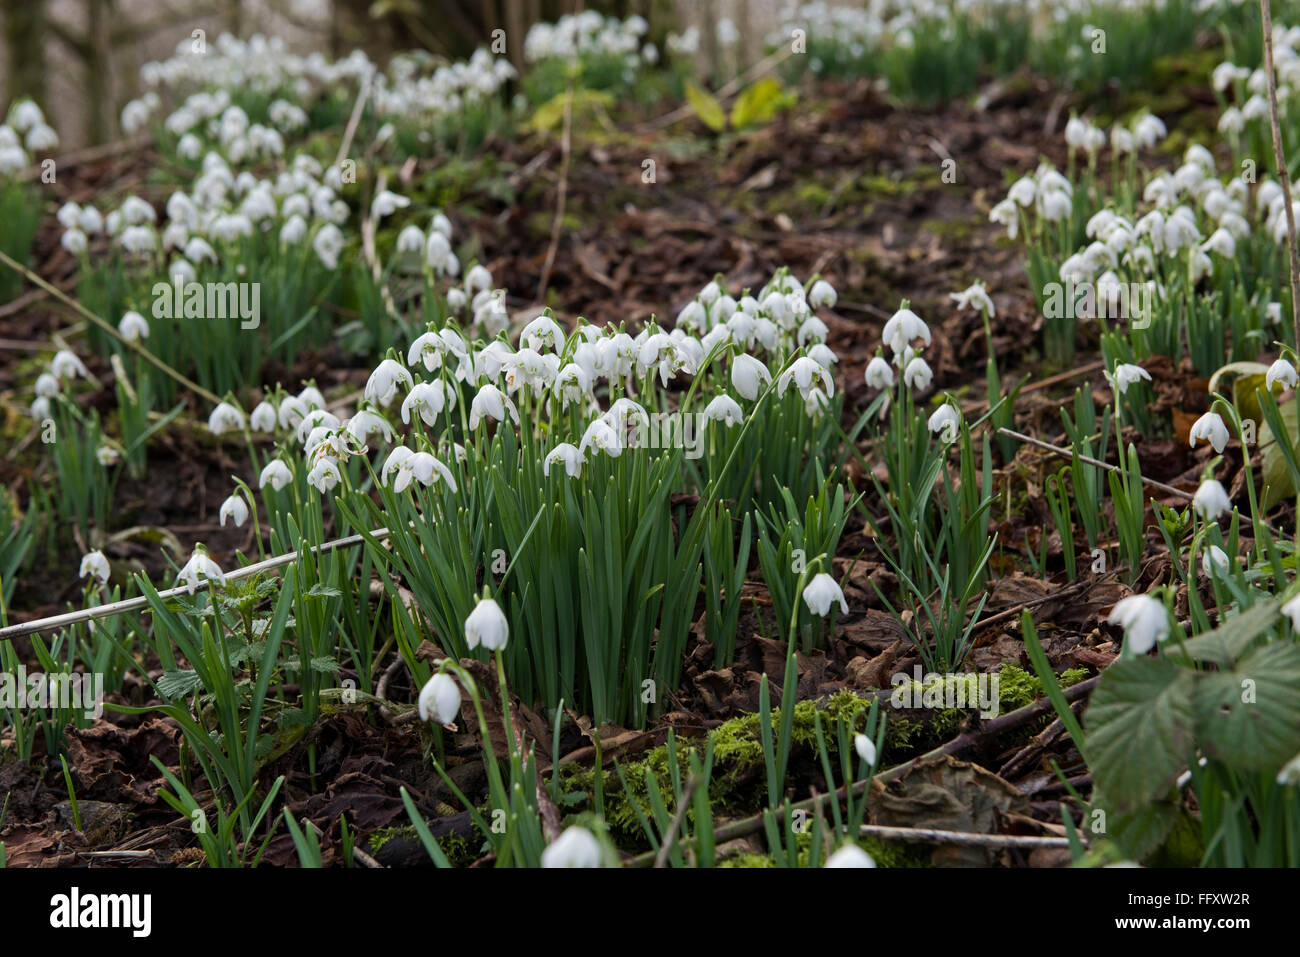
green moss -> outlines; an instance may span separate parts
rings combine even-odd
[[[1041,679],[1009,662],[1003,665],[1000,673],[999,692],[1001,712],[1005,713],[1027,706],[1045,694]],[[1069,687],[1085,679],[1089,675],[1086,668],[1074,668],[1062,672],[1057,679],[1062,688]]]
[[[717,865],[720,868],[776,868],[777,864],[771,855],[763,855],[755,853],[744,853],[719,861]]]
[[[400,836],[412,840],[418,840],[418,834],[412,825],[383,828],[372,833],[368,839],[371,854],[376,854],[392,839]]]

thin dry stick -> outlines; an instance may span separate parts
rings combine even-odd
[[[1270,4],[1269,0],[1260,0],[1265,49],[1265,65],[1270,116],[1270,121],[1275,163],[1279,180],[1283,193],[1288,231],[1288,239],[1293,316],[1293,329],[1296,347],[1300,349],[1300,249],[1297,242],[1297,231],[1291,193],[1290,179],[1281,138],[1273,48],[1273,36]]]
[[[147,607],[148,598],[141,596],[0,628],[0,642],[25,635],[48,631],[77,623],[109,617]],[[299,557],[299,552],[293,551],[225,573],[225,582],[237,580],[266,571],[271,571],[292,563]],[[364,543],[366,535],[358,534],[326,542],[308,549],[319,554]],[[159,592],[158,598],[166,599],[193,594],[186,585]],[[381,541],[390,534],[387,528],[379,528],[365,534]],[[197,584],[197,590],[208,589],[212,583],[207,579]]]
[[[1066,449],[1006,428],[999,428],[998,432],[1051,452],[1063,457],[1072,459],[1075,454],[1072,450]],[[1194,500],[1194,494],[1173,487],[1155,480],[1142,476],[1142,482],[1147,485],[1159,489],[1167,494],[1174,495],[1189,501]],[[1119,468],[1097,459],[1084,455],[1078,455],[1079,461],[1114,472],[1118,472]]]
[[[100,327],[166,374],[198,395],[215,405],[220,403],[221,399],[213,393],[192,381],[141,346],[123,336],[112,324],[101,318],[32,271],[0,251],[0,262],[19,273],[28,280],[56,298],[59,302]]]
[[[368,71],[364,76],[352,111],[342,139],[335,163],[341,168],[342,164],[346,157],[360,120],[362,111],[369,94],[372,76]]]
[[[570,76],[564,107],[561,146],[561,165],[557,197],[557,205],[549,244],[543,266],[536,298],[537,303],[544,304],[546,291],[557,252],[567,200],[567,189],[571,144],[572,101],[574,89],[573,78]]]
[[[1067,838],[1018,835],[988,834],[942,830],[927,828],[910,828],[873,825],[862,825],[859,832],[860,836],[914,843],[1000,848],[1067,848],[1071,845]]]

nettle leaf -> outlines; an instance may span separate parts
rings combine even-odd
[[[720,133],[726,128],[727,120],[722,106],[716,98],[693,82],[687,81],[685,85],[685,94],[689,103],[702,122],[710,129],[716,133]]]
[[[1194,698],[1197,739],[1206,753],[1231,767],[1247,771],[1274,771],[1300,750],[1300,647],[1293,644],[1275,644],[1257,650],[1242,660],[1235,669],[1202,675],[1198,680]]]
[[[1087,735],[1087,756],[1096,784],[1116,802],[1112,812],[1125,813],[1136,809],[1171,787],[1193,751],[1193,685],[1196,675],[1165,658],[1141,658],[1116,661],[1105,670],[1086,713]]]
[[[194,670],[179,670],[175,671],[165,671],[156,682],[159,693],[170,700],[186,697],[201,686],[200,678]]]
[[[324,597],[328,598],[341,597],[341,592],[339,589],[319,583],[317,583],[310,588],[306,593],[306,597]]]
[[[1168,794],[1126,813],[1114,812],[1107,814],[1103,833],[1117,844],[1126,858],[1135,861],[1143,861],[1162,845],[1177,821],[1180,810],[1177,794],[1171,790]],[[1088,828],[1092,813],[1099,809],[1105,812],[1111,803],[1099,787],[1094,790],[1088,813],[1084,816],[1084,828]]]

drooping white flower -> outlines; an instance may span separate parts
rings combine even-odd
[[[337,486],[341,481],[341,475],[337,463],[331,458],[325,456],[320,458],[308,474],[307,481],[323,495]]]
[[[338,258],[344,247],[345,243],[342,232],[332,223],[326,223],[319,230],[313,240],[313,248],[321,262],[327,269],[334,270],[338,265]]]
[[[1146,654],[1159,642],[1163,642],[1169,636],[1170,626],[1167,611],[1162,602],[1148,595],[1143,594],[1126,597],[1115,605],[1108,618],[1109,623],[1120,625],[1124,630],[1130,648],[1138,655]]]
[[[472,401],[468,425],[474,430],[485,416],[495,421],[505,421],[507,412],[516,426],[519,422],[518,410],[512,401],[495,385],[487,384],[480,388]]]
[[[546,315],[540,315],[529,322],[521,332],[521,342],[525,343],[528,348],[538,352],[545,350],[559,351],[563,349],[566,340],[563,330],[552,318]]]
[[[244,415],[236,406],[224,401],[217,405],[209,416],[208,425],[209,429],[213,434],[218,436],[230,431],[242,430],[244,426]]]
[[[806,400],[817,381],[822,384],[827,395],[834,395],[834,382],[828,371],[813,359],[804,356],[795,360],[787,370],[778,378],[777,385],[778,394],[784,396],[792,381]]]
[[[719,395],[710,401],[704,411],[705,417],[711,421],[719,421],[730,427],[735,426],[744,420],[744,414],[738,403],[728,395],[724,394]]]
[[[435,720],[443,726],[452,725],[460,713],[461,699],[460,691],[454,679],[443,671],[433,675],[421,690],[418,699],[418,710],[421,720],[426,721]]]
[[[819,573],[805,586],[802,597],[811,612],[821,617],[828,616],[833,603],[838,602],[843,614],[847,614],[849,610],[843,591],[837,582],[828,573]]]
[[[874,356],[867,365],[864,375],[867,386],[874,389],[881,390],[894,386],[894,373],[889,363],[882,356]]]
[[[1266,385],[1269,390],[1274,389],[1275,385],[1280,382],[1286,388],[1295,388],[1298,380],[1296,368],[1286,360],[1280,358],[1271,364],[1266,374]]]
[[[249,507],[242,494],[236,493],[229,496],[220,506],[219,517],[219,524],[224,527],[228,518],[232,520],[235,527],[242,527],[248,519],[250,512]]]
[[[212,581],[225,585],[225,574],[200,544],[194,550],[191,557],[178,573],[177,580],[179,584],[185,585],[190,595],[194,594],[201,579]]]
[[[949,403],[945,402],[928,418],[928,427],[931,432],[940,436],[943,442],[948,443],[955,441],[961,421],[960,413]]]
[[[828,868],[876,868],[875,860],[865,851],[853,844],[845,844],[828,857],[823,867]]]
[[[264,467],[259,476],[259,488],[265,489],[268,484],[276,491],[283,489],[293,478],[292,472],[285,462],[279,459],[274,459]]]
[[[833,286],[824,279],[819,279],[813,285],[808,295],[808,303],[813,308],[819,308],[824,307],[833,308],[837,301],[837,293]]]
[[[1116,366],[1113,374],[1110,378],[1117,393],[1123,395],[1127,390],[1129,386],[1141,380],[1151,381],[1151,376],[1147,370],[1140,366],[1133,364],[1125,364],[1121,363]]]
[[[1297,755],[1284,764],[1277,774],[1276,780],[1279,785],[1284,786],[1300,784],[1300,754]]]
[[[560,443],[545,458],[543,464],[543,474],[549,476],[552,466],[558,464],[563,464],[566,474],[570,477],[576,477],[580,475],[584,460],[583,453],[576,447],[569,443]]]
[[[94,578],[102,584],[106,584],[110,576],[110,563],[104,554],[97,549],[83,555],[80,565],[79,577],[84,579],[89,576]]]
[[[1212,479],[1202,482],[1193,498],[1193,508],[1196,513],[1209,521],[1216,521],[1219,516],[1232,510],[1230,499],[1222,484],[1216,480]]]
[[[277,423],[277,412],[274,406],[269,402],[264,400],[258,403],[249,415],[249,425],[252,430],[263,433],[274,433]]]
[[[1189,445],[1193,447],[1202,439],[1208,441],[1218,454],[1222,452],[1229,438],[1229,433],[1226,425],[1221,417],[1216,412],[1208,412],[1196,420],[1189,431]]]
[[[102,444],[96,451],[96,458],[99,464],[106,468],[113,466],[120,460],[120,453],[114,446],[107,444]]]
[[[1210,578],[1226,576],[1231,566],[1230,558],[1224,550],[1216,545],[1211,545],[1204,553],[1202,557],[1202,569],[1205,575]]]
[[[454,395],[454,390],[447,390],[443,381],[438,380],[432,383],[424,382],[418,383],[412,387],[401,407],[401,417],[404,424],[409,424],[411,420],[411,411],[416,410],[421,420],[428,426],[435,425],[438,417],[447,405],[448,394]]]
[[[395,359],[387,358],[382,361],[371,374],[367,382],[364,393],[365,399],[381,407],[387,406],[396,397],[399,383],[410,389],[413,384],[411,373]]]
[[[493,598],[486,598],[480,600],[465,621],[464,632],[467,644],[471,650],[477,648],[480,644],[489,651],[503,650],[508,643],[509,625],[503,611]]]
[[[874,767],[877,759],[877,754],[874,742],[865,734],[859,733],[855,735],[854,744],[855,749],[860,758],[868,765]]]
[[[89,371],[79,358],[71,350],[63,349],[57,352],[51,361],[49,367],[51,373],[58,379],[71,379],[75,377],[90,378]]]
[[[597,838],[588,830],[580,826],[570,826],[553,842],[541,852],[541,866],[545,868],[599,868],[603,866],[603,850]]]
[[[743,353],[736,356],[732,361],[730,377],[732,385],[743,398],[750,401],[756,400],[760,392],[771,380],[771,373],[762,361],[752,356]]]
[[[976,282],[960,292],[950,293],[950,298],[956,302],[958,310],[973,306],[976,310],[984,312],[991,318],[996,314],[995,307],[982,282]]]
[[[392,442],[393,432],[386,419],[372,411],[364,409],[348,420],[346,428],[349,434],[362,446],[366,445],[368,437],[372,434],[379,433],[385,442]]]
[[[604,453],[612,458],[616,458],[620,456],[624,446],[622,430],[617,430],[607,421],[602,417],[591,422],[585,430],[579,446],[579,452],[585,457],[588,449],[593,448]]]
[[[928,389],[933,379],[933,373],[927,362],[921,356],[915,356],[907,364],[902,374],[903,382],[907,387],[919,392]]]
[[[931,341],[931,335],[927,324],[909,308],[904,308],[895,312],[885,325],[882,335],[883,342],[889,346],[896,355],[901,354],[917,339],[921,339],[927,347]]]
[[[387,190],[383,190],[376,194],[372,201],[371,212],[373,218],[380,220],[393,214],[397,209],[404,208],[410,205],[410,199]]]

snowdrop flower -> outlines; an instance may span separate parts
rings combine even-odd
[[[248,519],[250,512],[248,505],[242,495],[235,493],[222,502],[219,513],[219,524],[224,527],[228,518],[232,520],[236,527],[242,527]]]
[[[264,433],[274,433],[277,422],[277,415],[275,407],[269,401],[262,401],[251,412],[249,418],[249,426],[254,431]]]
[[[244,426],[244,417],[241,411],[233,405],[227,402],[221,402],[211,413],[208,420],[208,427],[213,434],[218,436],[230,431],[242,430]]]
[[[804,587],[803,598],[811,613],[824,618],[829,614],[833,603],[838,602],[843,613],[847,614],[849,610],[844,594],[838,583],[828,573],[819,573]]]
[[[837,301],[837,293],[833,286],[825,280],[818,279],[813,285],[808,296],[808,303],[813,308],[819,308],[824,307],[833,308]]]
[[[1222,452],[1229,438],[1229,433],[1226,425],[1221,417],[1217,413],[1209,412],[1200,417],[1193,425],[1189,433],[1189,445],[1194,448],[1198,441],[1204,439],[1212,445],[1216,453]]]
[[[118,330],[128,342],[137,342],[141,339],[150,337],[150,328],[146,320],[137,312],[129,311],[123,317],[119,324]]]
[[[1216,521],[1221,515],[1232,511],[1232,506],[1229,497],[1221,483],[1213,479],[1202,482],[1193,498],[1193,508],[1196,513],[1208,521]]]
[[[486,384],[479,389],[472,402],[468,425],[474,430],[485,416],[495,421],[504,421],[508,412],[516,426],[519,422],[519,414],[513,402],[497,387],[491,384]]]
[[[765,364],[760,360],[747,354],[741,353],[732,360],[730,377],[732,385],[743,398],[750,401],[756,400],[760,392],[771,380],[771,375]]]
[[[410,199],[387,190],[383,190],[376,194],[372,202],[371,211],[372,217],[378,220],[390,216],[398,209],[404,208],[410,205]]]
[[[387,358],[382,361],[369,377],[364,391],[364,399],[381,407],[387,406],[396,397],[399,383],[410,389],[414,383],[410,372],[393,358]]]
[[[877,757],[876,749],[873,741],[865,734],[860,733],[855,735],[854,742],[855,749],[860,758],[868,765],[874,767],[876,763]]]
[[[1230,558],[1219,546],[1211,545],[1202,556],[1202,570],[1208,578],[1222,577],[1227,575],[1231,566]]]
[[[1069,217],[1073,208],[1071,196],[1062,190],[1054,189],[1041,192],[1038,198],[1038,206],[1040,214],[1044,219],[1050,222],[1058,222]]]
[[[90,375],[86,367],[74,353],[66,349],[58,351],[50,362],[49,368],[51,373],[60,380],[73,378],[77,376],[89,379]]]
[[[417,410],[420,418],[428,426],[435,425],[438,416],[447,405],[448,396],[454,396],[454,390],[448,391],[442,381],[438,380],[432,383],[421,382],[412,387],[401,407],[401,416],[404,424],[409,424],[411,420],[410,416],[412,409]],[[454,397],[451,402],[454,406]]]
[[[1145,148],[1153,146],[1167,135],[1166,125],[1157,117],[1147,112],[1134,123],[1133,130],[1134,136],[1140,146]]]
[[[39,106],[31,100],[24,100],[12,106],[7,125],[17,132],[22,133],[39,124],[44,123],[44,116]]]
[[[381,434],[385,442],[392,442],[393,432],[387,421],[381,416],[371,410],[361,410],[347,422],[347,431],[358,444],[364,447],[369,436],[376,433]]]
[[[1141,380],[1152,381],[1149,372],[1142,367],[1134,364],[1120,364],[1115,367],[1113,375],[1109,376],[1115,389],[1120,395],[1124,394],[1131,385]]]
[[[1167,612],[1162,602],[1148,595],[1133,595],[1123,599],[1115,605],[1107,620],[1111,623],[1120,625],[1124,630],[1130,649],[1138,655],[1147,654],[1157,643],[1165,641],[1169,634],[1170,628]]]
[[[792,381],[806,400],[813,388],[814,382],[819,382],[823,384],[828,395],[834,395],[834,383],[829,373],[813,359],[805,356],[796,359],[777,381],[778,394],[784,396]]]
[[[885,389],[894,386],[894,374],[890,364],[878,355],[873,357],[866,367],[864,377],[868,387],[879,390]]]
[[[317,233],[313,241],[313,248],[323,265],[330,270],[336,269],[338,265],[338,258],[344,246],[344,240],[342,232],[332,223],[326,223]]]
[[[53,397],[59,393],[59,381],[53,374],[46,372],[39,375],[36,380],[34,388],[35,394],[39,397]]]
[[[915,340],[921,339],[927,347],[931,342],[931,335],[927,324],[909,308],[901,308],[886,323],[882,335],[883,342],[889,346],[896,355],[902,354]]]
[[[464,629],[465,639],[470,650],[476,649],[481,644],[486,650],[493,651],[503,650],[507,646],[509,629],[507,619],[499,605],[491,597],[480,600],[465,621]]]
[[[559,837],[542,851],[540,865],[544,868],[599,868],[603,866],[603,851],[599,842],[591,832],[581,826],[570,826]]]
[[[36,153],[46,152],[56,149],[59,144],[59,138],[57,132],[51,127],[45,124],[40,124],[32,128],[27,134],[24,141],[24,145],[29,152]]]
[[[440,672],[433,675],[420,691],[417,704],[421,721],[435,720],[443,726],[451,725],[459,715],[461,702],[461,695],[454,679],[446,673]]]
[[[1271,391],[1276,384],[1280,383],[1287,388],[1295,388],[1298,380],[1297,372],[1294,366],[1284,359],[1277,359],[1269,368],[1266,374],[1266,385]]]
[[[876,867],[874,860],[868,853],[853,844],[845,844],[827,858],[823,868],[872,868]]]
[[[722,393],[709,402],[704,411],[705,417],[711,421],[721,421],[729,428],[743,421],[744,415],[738,403],[728,395]]]
[[[341,475],[338,467],[334,460],[326,456],[321,458],[309,472],[307,478],[308,483],[323,495],[336,487],[341,481]]]
[[[950,298],[956,302],[958,310],[973,306],[976,310],[984,312],[990,317],[996,316],[994,303],[989,296],[983,283],[977,282],[960,292],[950,293]]]
[[[480,264],[476,264],[465,275],[465,287],[467,292],[472,293],[483,290],[491,290],[493,283],[492,276],[489,270]]]
[[[931,432],[940,436],[943,442],[948,443],[955,441],[961,421],[960,413],[949,403],[944,403],[928,418],[928,427]]]
[[[69,201],[62,205],[56,213],[56,220],[66,229],[71,229],[78,225],[80,217],[80,207],[74,202]]]
[[[989,216],[989,221],[1006,227],[1008,239],[1014,240],[1018,237],[1019,223],[1019,214],[1015,202],[1008,198],[994,205],[990,211]]]
[[[691,329],[703,331],[708,323],[708,313],[704,304],[698,299],[693,299],[684,306],[678,313],[675,325],[679,328]]]
[[[117,449],[110,445],[104,444],[99,447],[96,452],[96,458],[99,464],[106,468],[113,466],[120,460],[120,454]]]
[[[84,579],[90,576],[97,580],[101,584],[106,584],[110,576],[110,564],[105,555],[100,550],[93,550],[83,556],[80,564],[79,577]]]
[[[66,230],[60,237],[60,244],[66,251],[75,256],[83,254],[88,250],[88,240],[86,234],[78,228],[73,227]]]
[[[268,463],[263,469],[259,477],[259,489],[265,489],[269,485],[276,491],[283,489],[292,479],[292,472],[286,463],[279,459],[275,459]]]
[[[1300,754],[1298,754],[1284,765],[1278,772],[1276,780],[1279,785],[1284,786],[1300,784]],[[1288,604],[1295,604],[1294,601]]]
[[[1213,252],[1225,258],[1231,258],[1235,256],[1236,248],[1236,241],[1232,235],[1227,229],[1220,227],[1202,244],[1201,249],[1205,251]]]
[[[1281,302],[1270,302],[1265,306],[1264,315],[1268,323],[1276,325],[1281,323]]]
[[[832,371],[834,365],[839,361],[834,351],[823,343],[816,343],[807,350],[808,357],[814,360],[825,369],[828,373]]]
[[[568,477],[579,477],[584,461],[583,453],[570,443],[561,443],[546,456],[543,465],[543,474],[549,476],[552,465],[562,464]]]
[[[915,391],[923,391],[930,386],[933,376],[932,370],[923,358],[916,356],[907,363],[902,376],[904,384]]]
[[[398,235],[395,247],[398,253],[411,253],[418,254],[425,245],[425,236],[418,226],[408,224]]]
[[[620,456],[624,446],[620,433],[608,422],[601,418],[591,422],[585,430],[578,450],[584,457],[588,448],[593,448],[604,453],[612,458],[616,458]]]
[[[445,480],[453,491],[458,490],[454,477],[446,465],[428,452],[415,452],[402,457],[393,487],[396,492],[402,492],[415,480],[427,487],[435,484],[440,480]]]
[[[196,545],[191,557],[180,571],[177,577],[178,583],[185,585],[189,594],[194,594],[201,579],[225,585],[225,576],[223,571],[210,557],[206,549],[201,545]]]
[[[45,396],[37,396],[29,408],[29,414],[31,418],[39,422],[44,422],[45,419],[49,418],[51,411],[50,399]]]
[[[521,341],[525,343],[529,349],[540,352],[546,348],[558,352],[563,348],[565,341],[565,336],[560,326],[549,316],[541,315],[529,322],[524,328],[521,334]]]
[[[804,346],[810,340],[816,343],[824,343],[829,331],[827,326],[819,318],[812,316],[804,321],[799,327],[797,333],[797,341],[800,346]]]
[[[592,380],[587,370],[575,362],[571,362],[555,375],[553,386],[554,393],[563,400],[563,408],[567,409],[569,404],[580,400],[591,393],[592,385]]]

